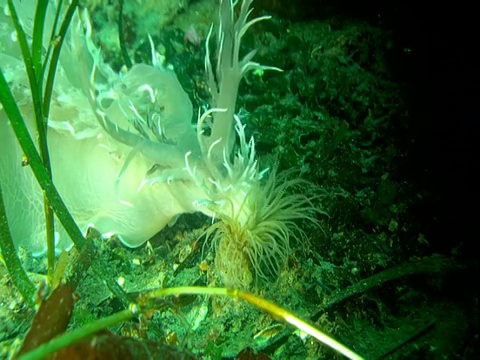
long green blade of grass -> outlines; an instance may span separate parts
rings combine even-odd
[[[62,46],[72,19],[78,4],[78,0],[72,0],[66,12],[59,31],[55,36],[52,32],[51,42],[53,49],[49,63],[49,67],[46,81],[44,97],[44,115],[48,118],[53,90],[53,86]],[[58,20],[61,3],[59,2],[55,19],[55,27]],[[47,65],[48,57],[44,63],[45,68]]]
[[[43,40],[43,31],[48,1],[39,1],[37,5],[33,27],[32,40],[32,49],[29,48],[27,37],[20,22],[17,12],[12,0],[8,0],[8,6],[15,29],[25,65],[30,85],[32,100],[35,116],[35,121],[41,158],[47,174],[51,177],[51,170],[47,139],[47,119],[43,111],[43,99],[42,62]],[[46,197],[44,195],[44,210],[46,226],[46,235],[48,254],[48,279],[51,279],[55,265],[54,215]]]
[[[45,24],[46,12],[47,14],[48,1],[38,1],[35,13],[34,23],[32,37],[32,59],[36,76],[37,76],[37,80],[41,90],[41,85],[43,82],[42,65],[43,67],[43,37]]]

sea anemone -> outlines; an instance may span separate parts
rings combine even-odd
[[[215,267],[226,286],[245,288],[249,286],[252,281],[276,279],[291,252],[290,242],[292,238],[301,242],[306,241],[305,233],[299,225],[297,221],[306,220],[317,223],[313,215],[317,210],[310,199],[305,195],[299,192],[301,185],[305,185],[305,181],[297,178],[290,178],[288,173],[279,173],[273,170],[265,181],[260,180],[252,185],[239,204],[230,206],[237,206],[239,211],[231,217],[226,215],[220,216],[221,220],[211,225],[207,232],[211,235],[216,248]]]
[[[205,233],[216,251],[215,262],[216,272],[226,286],[238,288],[248,288],[253,281],[273,279],[277,278],[291,251],[290,242],[291,238],[304,242],[306,238],[305,233],[299,225],[298,221],[305,220],[318,225],[315,214],[322,211],[313,204],[314,198],[306,196],[300,189],[309,183],[293,176],[292,172],[278,172],[277,168],[260,170],[256,159],[254,138],[246,141],[244,126],[235,114],[236,124],[235,128],[239,142],[232,161],[225,154],[222,171],[218,169],[207,182],[200,182],[203,177],[197,177],[194,169],[189,169],[187,157],[187,167],[193,177],[198,179],[205,191],[209,199],[198,199],[197,203],[202,207],[204,213],[211,212],[214,221]]]

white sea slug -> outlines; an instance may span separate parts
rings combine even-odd
[[[319,210],[298,190],[303,181],[258,168],[254,140],[245,138],[245,126],[234,113],[239,82],[247,72],[253,69],[280,70],[253,62],[255,49],[240,57],[240,44],[243,36],[252,25],[269,17],[249,18],[252,0],[235,1],[221,0],[219,8],[220,23],[217,40],[218,57],[214,67],[210,62],[209,43],[212,31],[207,35],[206,72],[211,94],[210,109],[198,116],[196,130],[192,125],[192,105],[173,72],[164,66],[152,49],[152,65],[135,64],[125,73],[115,73],[103,60],[101,54],[91,41],[91,27],[85,12],[75,15],[62,49],[48,124],[48,141],[54,183],[78,225],[84,233],[91,225],[107,236],[115,233],[128,247],[140,246],[182,213],[200,211],[213,218],[212,226],[206,231],[216,248],[216,270],[227,286],[246,287],[256,278],[276,277],[290,250],[291,236],[303,238],[303,232],[294,220],[307,219],[316,223],[312,213]],[[21,165],[23,155],[4,112],[0,110],[0,177],[9,224],[15,243],[35,253],[41,253],[45,248],[43,195],[29,167]],[[33,137],[35,138],[32,103],[26,73],[8,12],[0,14],[0,64]],[[31,34],[35,0],[16,0],[15,4],[27,34]],[[58,247],[65,248],[71,243],[57,220],[56,224]],[[46,21],[47,27],[53,22],[54,4],[50,3]],[[236,17],[234,9],[238,2],[239,10]]]

